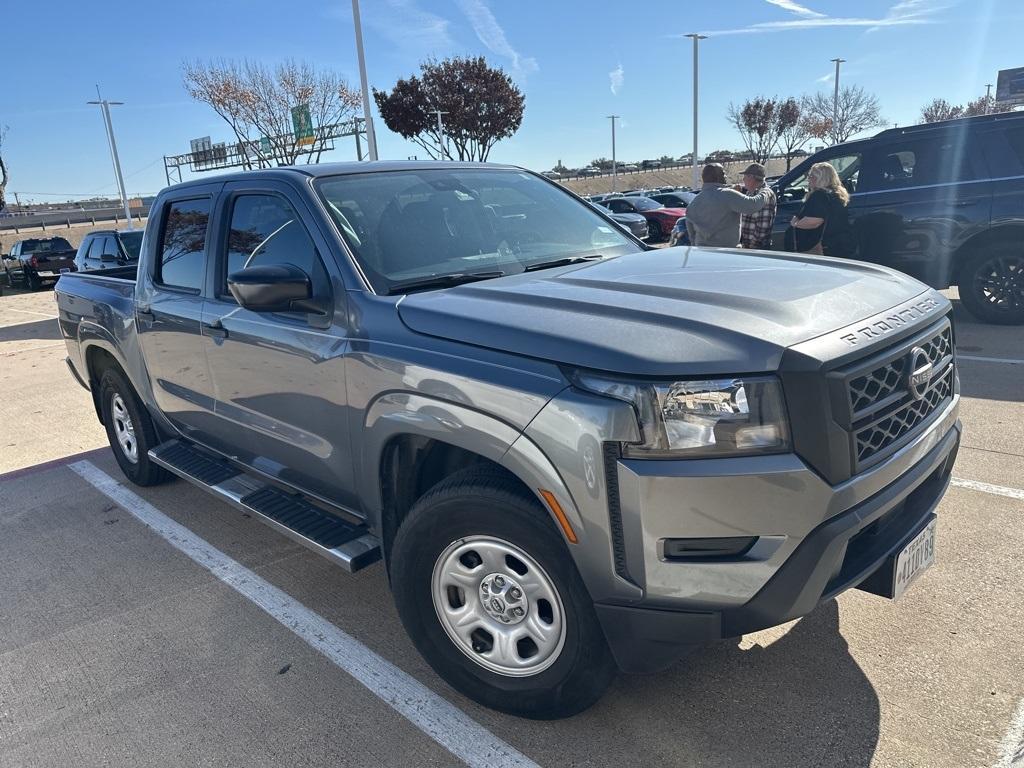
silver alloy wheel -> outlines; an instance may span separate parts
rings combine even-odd
[[[444,630],[462,652],[484,668],[502,675],[520,677],[538,674],[556,661],[565,643],[566,625],[563,604],[552,580],[532,557],[515,545],[495,537],[478,535],[457,540],[447,547],[436,560],[433,571],[431,592],[437,615]]]
[[[133,463],[138,463],[138,447],[132,422],[124,402],[120,394],[115,392],[111,399],[111,414],[114,432],[121,449],[126,458]]]

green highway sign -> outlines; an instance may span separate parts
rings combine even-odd
[[[294,134],[297,145],[302,146],[314,143],[314,131],[309,108],[307,104],[303,104],[292,108],[291,112]]]

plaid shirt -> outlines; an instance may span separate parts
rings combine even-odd
[[[756,249],[770,249],[773,224],[776,216],[777,202],[774,193],[769,190],[769,202],[759,211],[752,214],[741,215],[740,243],[743,248]],[[752,191],[747,190],[748,195],[752,194]]]

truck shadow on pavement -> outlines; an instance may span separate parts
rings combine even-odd
[[[670,754],[661,754],[662,765],[739,766],[844,766],[862,768],[870,765],[879,738],[880,704],[873,686],[849,652],[847,643],[839,631],[838,604],[833,599],[794,625],[785,635],[768,645],[744,649],[728,641],[693,654],[664,673],[652,676],[621,676],[605,700],[585,715],[586,727],[608,728],[616,736],[614,749],[626,755],[653,757],[651,744],[666,744],[665,734],[676,734]]]
[[[41,341],[58,341],[62,339],[58,322],[54,319],[44,319],[42,320],[0,327],[0,345],[10,342]],[[1,345],[0,351],[4,351]]]

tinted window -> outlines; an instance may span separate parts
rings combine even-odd
[[[1005,131],[1005,135],[1012,152],[1016,155],[1019,165],[1024,166],[1024,127],[1019,127]]]
[[[103,252],[103,242],[104,238],[98,236],[91,239],[89,250],[87,254],[87,259],[99,261]]]
[[[201,199],[173,202],[168,206],[159,250],[160,259],[157,265],[156,281],[168,286],[199,290],[203,284],[204,262],[204,251],[210,211],[210,199]]]
[[[656,210],[664,207],[662,204],[652,199],[645,197],[639,197],[632,200],[636,210],[645,211]]]
[[[971,161],[971,149],[966,131],[949,131],[924,137],[910,138],[881,145],[875,151],[872,172],[872,189],[904,188],[969,180],[979,178]]]
[[[835,169],[846,190],[852,194],[857,192],[860,178],[861,154],[851,154],[827,158],[821,161],[830,163]],[[803,198],[807,191],[807,176],[805,172],[787,183],[784,192],[784,199],[790,200]],[[808,165],[808,169],[814,164]]]
[[[56,237],[47,239],[30,239],[23,242],[21,250],[21,254],[37,254],[54,252],[68,250],[72,250],[70,243],[65,238]]]
[[[518,273],[532,265],[572,255],[616,256],[639,248],[587,205],[555,185],[524,172],[510,169],[462,169],[454,165],[451,169],[429,169],[353,174],[322,179],[317,185],[333,221],[375,289],[387,293],[394,283],[457,273],[497,272]]]
[[[115,259],[119,257],[120,253],[115,238],[112,236],[106,236],[103,240],[103,248],[101,255],[113,256]]]
[[[132,260],[138,260],[140,253],[143,235],[143,231],[133,231],[120,234],[121,244],[127,252],[128,258]]]
[[[290,204],[283,198],[273,195],[244,195],[235,199],[232,209],[225,276],[247,267],[276,264],[289,264],[299,267],[310,277],[315,285],[325,285],[326,275],[314,244],[303,224]],[[226,282],[221,287],[221,292],[226,293]]]

